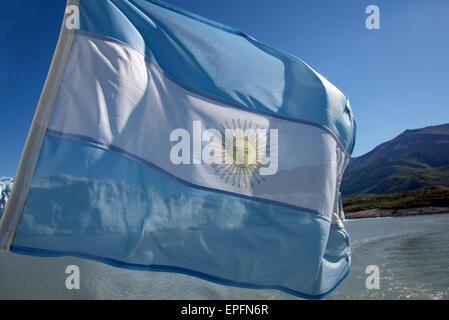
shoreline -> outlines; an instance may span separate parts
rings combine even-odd
[[[414,216],[419,215],[438,214],[449,213],[449,207],[422,207],[418,208],[396,209],[372,209],[355,212],[351,212],[345,213],[345,219],[348,220],[368,218],[387,217],[393,217]]]

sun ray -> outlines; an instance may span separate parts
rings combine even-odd
[[[250,132],[252,138],[255,138],[257,135],[257,129],[259,128],[259,124],[257,124],[253,131]]]
[[[223,168],[227,166],[227,164],[222,164],[220,168],[216,169],[215,173],[217,173],[223,169]]]
[[[233,169],[234,171],[235,165],[228,165],[228,167],[226,169],[222,174],[221,178],[222,178],[227,174],[232,174]]]
[[[235,170],[236,166],[234,165],[230,165],[230,168],[232,168],[229,172],[225,181],[228,182],[229,178],[233,175],[233,171]],[[222,177],[225,175],[224,173]]]
[[[239,182],[238,186],[240,189],[240,181],[242,168],[239,167],[238,170],[237,176],[239,180]]]
[[[248,188],[247,177],[247,169],[245,166],[242,170],[243,172],[243,181],[244,183],[246,188]]]
[[[255,175],[257,175],[261,180],[265,181],[265,178],[261,175],[260,174],[256,169],[260,164],[261,166],[260,162],[259,165],[255,167],[253,166],[254,171],[253,171]]]

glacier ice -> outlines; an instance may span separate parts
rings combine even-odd
[[[0,180],[0,217],[1,217],[4,210],[12,189],[13,182],[13,178],[7,177],[1,177]]]

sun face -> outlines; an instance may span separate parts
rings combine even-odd
[[[224,141],[218,144],[216,149],[220,151],[215,156],[223,161],[219,164],[212,165],[215,169],[215,173],[220,175],[220,178],[233,186],[240,188],[249,188],[253,187],[255,183],[259,184],[266,179],[259,173],[259,168],[262,164],[261,161],[267,150],[266,130],[262,127],[258,125],[253,126],[252,121],[241,121],[240,119],[231,121],[226,121],[222,124],[220,132]]]
[[[251,164],[257,163],[257,151],[255,146],[250,142],[246,139],[236,139],[233,136],[233,141],[230,147],[234,150],[228,150],[230,154],[232,154],[232,158],[233,164],[243,168],[247,167]]]

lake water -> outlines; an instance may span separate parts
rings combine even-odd
[[[352,265],[350,274],[342,283],[327,299],[449,299],[449,214],[393,218],[378,218],[346,221],[345,225],[351,237],[352,253]],[[293,296],[272,290],[250,290],[218,285],[184,275],[126,270],[91,261],[71,257],[55,258],[40,258],[0,252],[0,299],[188,299],[297,299]],[[80,267],[81,281],[81,290],[67,290],[65,286],[65,267],[70,264],[74,264]],[[380,289],[367,289],[365,283],[368,276],[365,272],[368,265],[377,265],[380,273]]]

